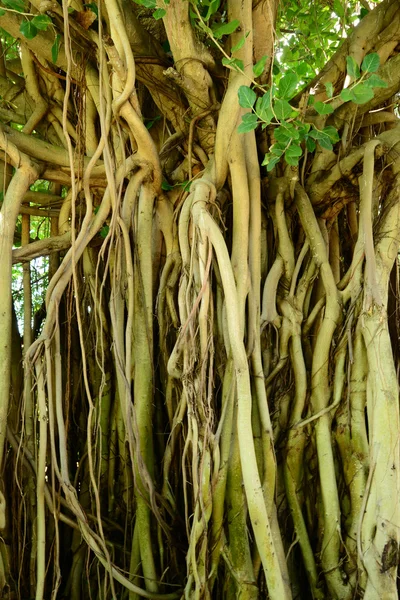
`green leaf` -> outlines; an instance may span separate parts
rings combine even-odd
[[[147,8],[152,9],[157,9],[156,0],[136,0],[137,3]]]
[[[344,8],[340,0],[334,0],[333,7],[333,9],[337,16],[343,18],[345,14]]]
[[[263,129],[268,125],[269,125],[274,118],[274,116],[271,105],[270,107],[269,105],[265,110],[261,110],[261,111],[257,110],[257,106],[255,110],[255,111],[258,117],[263,123]]]
[[[57,63],[61,41],[61,35],[57,34],[54,42],[51,49],[52,57],[52,61],[55,65]]]
[[[322,49],[323,48],[317,47],[315,51],[315,53],[317,60],[317,64],[322,65],[325,63],[325,55]],[[310,45],[311,49],[313,46],[314,45]]]
[[[6,13],[6,11],[0,8],[0,16],[4,16]]]
[[[341,99],[346,102],[355,100],[354,99],[354,95],[352,89],[346,88],[341,91],[340,94]]]
[[[109,226],[105,225],[100,229],[99,235],[104,239],[107,237],[109,230]]]
[[[327,82],[325,85],[325,87],[328,98],[332,98],[334,94],[333,84],[331,82]]]
[[[352,89],[353,97],[353,102],[360,105],[366,103],[371,100],[374,96],[373,89],[363,83],[357,85]]]
[[[380,64],[380,58],[378,54],[376,53],[372,53],[365,56],[361,65],[361,69],[363,72],[372,73],[376,72],[379,68]]]
[[[240,39],[238,43],[232,47],[231,52],[232,53],[238,51],[244,46],[246,39],[247,36],[246,36],[241,39]]]
[[[270,152],[265,155],[262,164],[261,162],[261,166],[267,166],[267,171],[271,171],[274,167],[275,165],[279,163],[280,159],[283,154],[283,150],[280,155],[274,155]]]
[[[32,21],[27,20],[29,21],[23,21],[20,26],[19,30],[23,35],[26,39],[30,40],[34,38],[35,38],[38,33],[38,30],[32,22]]]
[[[207,13],[204,18],[206,22],[207,21],[211,18],[210,17],[218,11],[220,4],[220,0],[214,0],[212,1],[211,1],[208,7]],[[170,0],[167,1],[166,4],[169,4]]]
[[[311,127],[310,123],[303,123],[299,121],[295,121],[293,122],[299,135],[299,139],[303,139],[309,131]]]
[[[23,0],[2,0],[3,5],[8,8],[9,8],[18,12],[24,12],[25,10],[25,6]]]
[[[295,94],[298,82],[297,74],[290,72],[283,77],[279,82],[278,89],[280,97],[284,99],[290,99]]]
[[[153,118],[149,120],[148,121],[146,124],[146,128],[149,130],[153,126],[155,122],[159,121],[161,119],[161,115],[158,115]]]
[[[239,105],[244,108],[252,108],[257,98],[256,93],[250,87],[246,86],[241,86],[238,91]]]
[[[286,144],[290,142],[293,138],[292,137],[286,129],[282,127],[277,127],[279,128],[274,129],[274,139],[278,142]]]
[[[297,144],[291,144],[287,150],[285,152],[285,157],[296,157],[298,158],[302,156],[303,152],[301,147]]]
[[[329,138],[325,137],[318,139],[318,142],[322,148],[332,151],[333,150],[333,146]]]
[[[321,147],[329,150],[333,150],[333,146],[330,137],[326,132],[318,130],[319,129],[313,129],[309,134],[310,138],[317,140]]]
[[[279,121],[283,121],[287,119],[291,115],[292,111],[292,108],[290,104],[285,100],[284,100],[279,99],[275,101],[274,106],[274,112],[276,116]]]
[[[158,9],[154,11],[152,15],[155,20],[158,20],[163,18],[166,14],[166,10],[161,8],[158,8]]]
[[[210,27],[209,27],[202,21],[197,21],[199,28],[203,30],[207,35],[213,37],[213,33]],[[189,11],[190,17],[193,24],[196,22],[197,16],[190,8]],[[136,0],[137,3],[140,0]],[[156,8],[155,5],[154,8]]]
[[[332,114],[334,111],[333,107],[329,104],[326,104],[322,102],[316,102],[314,105],[315,110],[321,115],[325,115]]]
[[[271,90],[268,90],[264,95],[258,98],[256,104],[255,111],[260,119],[265,122],[269,124],[272,120],[274,116],[272,111],[271,102]]]
[[[36,15],[31,21],[31,22],[38,30],[45,31],[47,30],[48,26],[52,24],[52,22],[51,18],[47,15]]]
[[[232,21],[231,22],[218,25],[214,28],[212,29],[214,37],[217,39],[219,39],[226,35],[232,34],[238,28],[240,24],[239,20],[236,19]]]
[[[372,74],[371,76],[367,78],[363,81],[364,85],[366,85],[372,88],[378,87],[379,88],[386,88],[388,87],[388,83],[375,74]]]
[[[228,59],[225,57],[222,58],[222,63],[224,66],[231,67],[235,70],[239,70],[243,71],[244,69],[244,64],[242,60],[235,58]]]
[[[274,144],[270,149],[270,154],[276,156],[280,158],[284,154],[286,146],[286,144],[282,144],[284,145],[277,143],[279,144]]]
[[[347,68],[347,72],[349,76],[357,80],[360,76],[360,69],[357,63],[354,58],[354,57],[351,56],[347,56],[346,59]]]
[[[286,155],[286,152],[285,154],[285,160],[288,165],[293,166],[297,166],[299,162],[299,157],[295,156]]]
[[[270,159],[267,165],[267,172],[269,172],[279,163],[280,159],[279,157],[274,157]]]
[[[173,189],[174,187],[174,186],[169,184],[166,180],[164,180],[161,185],[161,189],[165,191],[169,191]]]
[[[258,120],[257,116],[253,113],[248,113],[242,116],[242,122],[239,126],[238,129],[238,133],[246,133],[252,131],[256,128],[258,124]]]
[[[308,151],[310,152],[314,152],[316,148],[316,144],[314,140],[312,138],[308,137],[307,136],[306,142],[306,146]]]
[[[295,68],[296,72],[300,77],[304,77],[305,76],[309,73],[310,69],[309,65],[305,62],[299,62],[297,66]]]
[[[333,143],[339,142],[340,138],[339,134],[336,128],[332,126],[328,126],[323,129],[323,133],[327,135]]]
[[[295,139],[299,139],[300,136],[298,130],[293,125],[289,123],[283,122],[279,127],[274,130],[274,137],[277,142],[281,142],[286,145],[289,141]]]
[[[265,68],[268,56],[263,56],[253,67],[253,73],[255,77],[257,77],[261,76]]]
[[[310,131],[309,136],[314,139],[317,140],[323,137],[327,134],[323,134],[323,132],[315,128]]]

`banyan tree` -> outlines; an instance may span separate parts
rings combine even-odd
[[[400,121],[400,1],[312,0],[92,0],[1,0],[0,11],[0,530],[0,597],[10,600],[46,599],[273,600],[396,600],[400,529],[399,367]]]

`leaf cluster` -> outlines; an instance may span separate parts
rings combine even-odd
[[[267,167],[267,171],[271,171],[279,162],[283,156],[288,165],[297,166],[305,148],[310,152],[315,151],[317,142],[321,148],[331,151],[340,138],[337,129],[330,125],[320,129],[316,125],[303,122],[299,117],[299,111],[290,104],[290,100],[295,94],[300,84],[297,72],[291,71],[282,76],[279,80],[278,85],[274,85],[259,98],[254,89],[248,86],[241,86],[238,92],[238,97],[240,106],[251,111],[242,116],[242,121],[238,129],[239,133],[245,133],[255,130],[260,124],[263,130],[269,125],[274,125],[274,138],[275,142],[265,156],[262,165]],[[366,54],[360,68],[352,57],[347,57],[347,75],[355,80],[351,85],[340,93],[340,99],[346,102],[351,101],[357,104],[363,104],[374,98],[374,87],[386,87],[387,83],[375,74],[381,62],[377,53]],[[326,84],[327,101],[312,102],[314,97],[310,97],[310,103],[319,115],[326,116],[334,112],[334,108],[332,104],[333,96],[333,86],[331,82]]]

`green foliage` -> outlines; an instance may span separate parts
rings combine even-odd
[[[294,3],[289,0],[282,0],[279,7],[280,13],[278,21],[277,36],[280,42],[276,50],[276,55],[281,66],[280,70],[282,76],[289,71],[294,71],[303,84],[307,84],[323,67],[328,59],[338,47],[341,41],[353,26],[354,22],[359,16],[359,4],[354,0],[348,0],[345,4],[344,0],[334,0],[333,4],[300,0]]]
[[[20,26],[20,31],[26,39],[30,40],[37,36],[39,31],[46,31],[52,23],[51,18],[46,15],[36,15],[30,20],[23,21]]]
[[[238,43],[232,47],[231,52],[233,54],[235,52],[239,51],[244,45],[248,34],[247,35],[240,39]]]
[[[233,68],[235,70],[243,71],[244,69],[244,64],[242,60],[234,58],[228,59],[224,56],[222,59],[222,64],[227,67]]]
[[[296,89],[299,83],[297,75],[293,72],[289,72],[280,79],[278,87],[278,93],[280,98],[289,100],[295,95]]]
[[[157,0],[134,0],[136,4],[137,4],[146,8],[154,11],[152,16],[155,20],[159,20],[163,18],[166,14],[166,9],[157,5]],[[165,7],[169,4],[169,0],[164,0]],[[98,13],[96,9],[96,15]]]
[[[291,116],[292,110],[293,110],[290,104],[285,100],[280,99],[278,98],[274,103],[274,113],[276,117],[279,121],[283,121],[287,119]]]
[[[146,127],[149,131],[152,128],[155,123],[161,119],[161,115],[158,115],[150,119],[146,119]]]
[[[255,111],[258,116],[265,124],[269,124],[273,119],[274,115],[272,108],[271,97],[271,90],[268,90],[263,96],[258,98],[256,104]]]
[[[333,9],[337,16],[341,17],[341,18],[345,17],[345,9],[340,0],[334,0],[333,7]]]
[[[278,85],[272,85],[271,89],[258,98],[256,93],[250,86],[241,86],[238,91],[239,105],[252,111],[242,115],[242,121],[238,129],[238,133],[246,133],[256,129],[259,124],[264,128],[272,123],[275,127],[274,132],[275,144],[271,146],[270,151],[266,155],[262,164],[267,167],[267,171],[272,170],[283,156],[286,163],[292,166],[296,166],[303,154],[303,146],[310,152],[315,152],[317,142],[321,148],[332,151],[333,145],[339,141],[339,134],[333,126],[328,126],[322,129],[302,122],[296,119],[296,110],[289,102],[296,92],[300,83],[299,75],[294,71],[290,71],[282,75],[279,70]],[[375,52],[365,56],[360,69],[354,58],[350,56],[346,57],[347,74],[354,80],[349,87],[341,91],[340,97],[343,102],[351,101],[358,105],[368,103],[374,96],[374,87],[386,87],[387,83],[374,73],[379,67],[379,56]],[[328,100],[314,102],[314,97],[310,97],[309,106],[313,106],[317,114],[323,117],[334,113],[334,107],[331,103],[334,92],[332,83],[328,82],[325,86]]]
[[[372,88],[362,83],[361,83],[352,88],[351,91],[352,97],[352,101],[357,104],[364,104],[369,101],[374,97],[374,93]]]
[[[329,150],[333,150],[333,144],[340,140],[337,130],[331,126],[327,126],[323,130],[319,130],[315,127],[309,132],[309,137],[315,140],[319,143],[322,148]]]
[[[260,77],[263,72],[264,71],[268,56],[264,56],[254,65],[253,70],[254,77]]]
[[[328,98],[332,98],[334,94],[333,85],[331,82],[327,82],[325,85],[326,93]]]
[[[158,20],[162,18],[166,15],[166,10],[161,8],[158,9],[157,8],[153,14],[153,18],[156,20]]]
[[[104,239],[106,238],[109,232],[109,226],[105,225],[100,229],[99,235]]]
[[[257,98],[256,93],[250,87],[246,86],[241,86],[238,91],[239,105],[244,108],[252,108]]]
[[[238,130],[239,133],[246,133],[253,130],[257,127],[258,123],[258,118],[256,114],[252,113],[246,113],[242,118],[242,123],[239,125]]]
[[[2,0],[2,4],[7,8],[21,13],[25,11],[25,6],[23,0]]]
[[[290,165],[296,166],[298,163],[299,159],[302,155],[302,149],[299,144],[292,143],[287,149],[285,152],[285,158],[286,162]]]
[[[309,152],[314,152],[316,148],[316,143],[311,137],[307,137],[306,142],[306,147]]]
[[[30,261],[32,297],[32,315],[42,306],[44,292],[47,288],[48,284],[48,269],[49,261],[48,257],[41,257]],[[12,266],[12,293],[15,311],[20,332],[22,335],[23,329],[24,297],[22,280],[23,278],[23,264],[16,264]],[[50,234],[50,224],[48,219],[41,217],[30,216],[30,235],[31,241],[48,238]],[[20,216],[16,225],[14,247],[21,247],[21,242],[22,222]],[[49,181],[39,180],[31,187],[32,191],[46,192],[49,188]]]
[[[46,180],[40,179],[38,179],[30,188],[31,191],[40,192],[48,192],[50,188],[50,182]]]
[[[34,38],[38,34],[38,30],[32,22],[32,21],[28,20],[27,21],[23,21],[20,26],[20,31],[26,39],[30,40]]]
[[[220,6],[220,0],[203,0],[201,4],[204,6],[204,20],[208,22],[211,16],[215,14],[218,10]]]
[[[374,73],[379,69],[380,60],[378,53],[372,53],[365,56],[360,69],[353,57],[347,57],[347,74],[358,79],[350,87],[341,91],[340,96],[342,100],[346,102],[351,101],[357,104],[364,104],[370,101],[374,96],[373,88],[378,87],[384,88],[387,87],[387,83]],[[366,76],[370,73],[373,73],[368,77]]]
[[[238,20],[237,20],[230,21],[232,22],[217,25],[212,27],[212,31],[214,36],[217,40],[221,39],[224,35],[228,35],[233,33],[238,28],[240,24]]]
[[[288,144],[292,140],[300,140],[300,135],[299,130],[291,123],[287,122],[283,122],[281,125],[274,130],[274,136],[276,141],[284,144]]]
[[[358,79],[361,75],[359,66],[355,60],[353,56],[347,56],[346,59],[347,70],[347,74],[351,77],[355,79]]]
[[[173,185],[169,184],[166,180],[164,180],[161,185],[162,190],[167,191],[169,191],[177,187],[182,187],[183,191],[190,191],[191,183],[191,181],[187,181],[179,182]]]
[[[318,114],[323,115],[327,115],[333,113],[334,111],[333,107],[329,104],[319,101],[314,104],[314,107]]]
[[[364,72],[370,73],[374,73],[379,69],[380,63],[380,59],[378,54],[376,53],[372,53],[365,56],[361,66],[361,70]]]
[[[46,31],[51,24],[52,26],[52,21],[50,17],[47,15],[35,15],[31,21],[31,22],[36,28],[38,30],[42,31]]]
[[[151,9],[155,9],[157,8],[157,4],[156,0],[135,0],[136,4],[138,4],[146,8]]]
[[[388,83],[380,78],[380,77],[374,74],[372,74],[372,75],[364,80],[364,84],[373,88],[377,87],[380,88],[386,88],[388,87]]]
[[[60,34],[57,34],[51,49],[53,63],[57,63],[59,52],[60,45],[61,41],[61,37]]]
[[[332,126],[326,126],[323,130],[323,131],[330,139],[334,144],[340,140],[340,137],[336,128]]]

